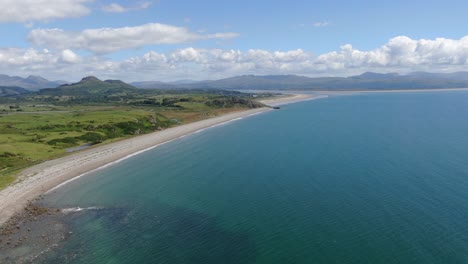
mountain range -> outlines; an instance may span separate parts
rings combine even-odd
[[[54,88],[60,85],[68,83],[64,81],[50,81],[46,79],[39,76],[30,75],[26,79],[18,76],[11,76],[0,74],[0,86],[19,87],[23,88],[28,90],[35,91],[45,88]]]
[[[0,96],[7,96],[24,94],[29,92],[29,91],[23,88],[19,87],[1,86],[0,87]]]
[[[217,80],[176,83],[148,82],[131,83],[136,87],[143,88],[164,89],[187,88],[213,88],[229,90],[368,90],[403,89],[420,89],[451,88],[463,88],[468,87],[468,72],[442,73],[415,72],[404,75],[393,73],[382,74],[380,73],[367,72],[360,75],[345,77],[326,77],[312,78],[303,76],[291,75],[267,75],[263,76],[253,75],[248,75],[238,76]]]
[[[45,88],[58,88],[60,89],[77,87],[84,84],[88,87],[94,87],[101,86],[109,89],[119,87],[119,89],[133,89],[137,88],[148,89],[212,89],[237,90],[377,90],[400,89],[424,89],[447,88],[464,88],[468,87],[468,72],[442,73],[415,72],[404,75],[393,73],[381,73],[367,72],[360,75],[345,77],[326,77],[312,78],[303,76],[291,75],[267,75],[263,76],[253,75],[248,75],[238,76],[216,80],[199,81],[185,80],[171,82],[149,81],[135,82],[128,84],[118,80],[113,80],[101,81],[94,77],[88,77],[83,79],[80,83],[70,84],[66,84],[62,81],[50,81],[38,76],[30,76],[26,78],[15,76],[0,75],[0,86],[9,87],[18,87],[33,91],[35,91]],[[17,93],[24,93],[22,90]],[[52,89],[47,89],[50,93]],[[92,89],[88,92],[92,93]]]

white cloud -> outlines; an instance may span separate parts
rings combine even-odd
[[[331,69],[361,68],[370,67],[391,68],[406,67],[404,68],[415,67],[430,66],[435,67],[438,65],[464,65],[468,64],[468,36],[462,38],[458,40],[442,38],[438,38],[434,40],[425,40],[427,39],[414,40],[405,36],[399,36],[392,39],[386,44],[376,49],[368,51],[362,51],[355,49],[349,44],[342,46],[341,50],[324,54],[318,57],[316,61],[318,64],[329,65]]]
[[[106,12],[121,13],[125,12],[128,10],[119,4],[115,3],[112,3],[108,5],[102,7],[102,10]]]
[[[190,47],[191,48],[187,48],[175,51],[170,56],[172,62],[202,62],[203,60],[202,50],[198,50]]]
[[[293,50],[285,52],[277,51],[273,53],[275,59],[279,61],[290,62],[299,62],[308,60],[310,58],[311,54],[305,52],[301,49],[296,49],[298,50]]]
[[[133,27],[111,28],[89,29],[78,32],[67,31],[60,29],[36,29],[31,31],[28,36],[29,41],[38,46],[57,49],[76,49],[87,50],[99,54],[111,53],[116,51],[141,47],[150,45],[165,44],[175,44],[206,39],[226,39],[238,37],[238,33],[227,33],[201,34],[190,31],[186,28],[163,24],[155,23],[151,23]]]
[[[62,51],[62,55],[61,57],[62,61],[70,63],[76,63],[80,61],[80,57],[71,50],[67,49]]]
[[[22,70],[26,70],[36,68],[47,68],[47,65],[55,66],[52,64],[57,63],[58,59],[55,55],[50,54],[48,50],[39,51],[35,49],[33,49],[5,48],[7,49],[0,49],[0,64],[2,68],[6,69],[10,68],[14,68]]]
[[[241,60],[242,52],[239,50],[226,50],[214,49],[216,50],[212,50],[211,53],[214,57],[215,59],[220,61],[223,62],[228,62],[233,63],[238,62]]]
[[[344,45],[337,51],[322,54],[317,56],[310,52],[300,49],[287,51],[272,51],[257,49],[253,49],[245,51],[230,49],[201,49],[190,47],[163,53],[150,51],[140,55],[117,61],[99,56],[79,56],[70,49],[0,49],[0,73],[20,75],[26,76],[30,74],[40,75],[52,79],[76,80],[86,75],[96,75],[102,78],[110,78],[123,79],[127,81],[144,80],[203,79],[212,79],[247,74],[296,74],[310,76],[344,76],[361,73],[365,71],[390,72],[430,71],[439,72],[466,70],[468,65],[468,36],[457,40],[441,38],[430,40],[424,39],[416,40],[399,35],[380,47],[371,50],[363,51],[356,49],[350,44]]]
[[[313,22],[313,26],[318,28],[321,27],[325,27],[329,25],[329,22],[323,21],[319,21],[314,23]]]
[[[88,14],[92,11],[84,4],[93,0],[1,0],[0,17],[0,23],[11,22],[25,22],[29,23],[33,21],[47,21],[71,17],[80,17]]]
[[[134,6],[129,7],[125,7],[117,3],[112,3],[108,5],[103,6],[102,9],[105,12],[118,13],[122,13],[130,11],[139,10],[149,8],[152,4],[153,3],[147,1],[145,2],[141,2]]]

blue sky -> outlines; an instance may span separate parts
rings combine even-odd
[[[246,74],[294,74],[310,76],[347,76],[367,71],[403,73],[420,70],[443,72],[465,70],[468,60],[468,15],[468,3],[464,1],[310,1],[190,1],[164,0],[142,1],[64,0],[0,0],[8,8],[0,10],[0,73],[24,76],[35,74],[51,79],[64,79],[73,81],[87,75],[95,75],[101,78],[117,78],[129,81],[142,80],[211,79]]]

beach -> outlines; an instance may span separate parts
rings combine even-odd
[[[293,103],[297,102],[310,100],[322,98],[329,96],[327,95],[317,95],[297,94],[292,94],[289,96],[282,97],[271,99],[261,100],[261,102],[269,106],[276,106]]]
[[[109,166],[122,160],[158,146],[173,140],[210,127],[234,120],[256,114],[272,110],[272,108],[265,107],[261,108],[232,113],[171,128],[161,131],[134,137],[116,142],[94,147],[77,152],[58,159],[50,160],[26,169],[19,174],[15,183],[0,191],[0,227],[14,215],[22,210],[29,202],[41,195],[74,179],[92,171]],[[273,106],[306,100],[322,98],[324,96],[302,95],[298,94],[287,97],[262,101],[266,105]]]

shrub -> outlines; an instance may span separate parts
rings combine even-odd
[[[91,142],[89,143],[95,144],[100,143],[106,139],[107,138],[99,133],[93,132],[88,132],[83,135],[79,137],[78,138],[84,141]]]
[[[79,140],[77,138],[73,137],[66,137],[64,138],[54,139],[47,142],[50,145],[56,145],[62,143],[62,144],[73,145],[77,143],[78,143]]]

